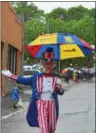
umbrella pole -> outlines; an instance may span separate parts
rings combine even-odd
[[[60,73],[60,58],[59,60],[59,75]]]
[[[58,62],[58,69],[59,69],[59,71],[58,71],[60,75],[60,57],[59,57],[59,62]],[[60,54],[60,48],[58,44],[58,50],[59,50],[59,54]],[[59,55],[59,56],[61,56]]]

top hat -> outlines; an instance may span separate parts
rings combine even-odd
[[[43,54],[44,62],[47,63],[53,63],[54,61],[54,55],[53,48],[47,48],[47,49]]]

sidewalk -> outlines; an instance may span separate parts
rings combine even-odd
[[[19,110],[22,110],[20,109],[14,109],[12,106],[12,102],[10,96],[11,95],[9,95],[1,97],[1,117],[2,117],[11,113],[13,113]],[[23,105],[28,102],[29,102],[31,98],[31,94],[32,92],[30,88],[26,86],[25,88],[27,89],[24,89],[24,93],[21,94],[22,99],[23,101]],[[65,92],[69,89],[70,89],[73,84],[74,86],[74,82],[72,81],[71,80],[69,84],[65,83],[64,84],[64,88]]]
[[[12,101],[10,95],[6,95],[6,96],[1,97],[1,117],[2,117],[11,113],[13,113],[23,108],[14,109],[12,105]],[[30,91],[32,90],[26,87],[26,90],[24,90],[24,93],[21,93],[21,98],[22,96],[23,106],[24,104],[24,103],[30,101],[32,91]]]

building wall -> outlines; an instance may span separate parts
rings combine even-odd
[[[1,45],[3,45],[2,52],[2,68],[1,68],[2,70],[7,69],[8,65],[8,47],[9,43],[11,45],[18,50],[17,56],[16,73],[17,75],[22,73],[22,65],[23,61],[22,63],[23,49],[23,24],[19,22],[16,16],[16,12],[15,11],[11,6],[9,3],[10,2],[5,1],[7,2],[1,2],[1,41],[2,41]],[[1,86],[2,84],[1,88],[2,96],[4,92],[4,94],[6,94],[10,93],[11,89],[12,91],[13,86],[17,85],[16,84],[14,81],[14,83],[10,80],[7,78],[5,78],[2,74]],[[22,54],[19,54],[20,53]]]
[[[16,19],[16,14],[12,7],[10,6],[9,2],[1,2],[1,34],[2,32],[1,37],[4,42],[7,41],[7,43],[12,44],[12,45],[20,50],[22,49],[22,44],[21,46],[22,42],[22,36],[21,38],[22,34],[22,28],[23,28],[21,23],[17,21],[19,20]]]

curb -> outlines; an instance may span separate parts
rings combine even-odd
[[[28,103],[30,102],[24,102],[24,104],[23,108],[19,108],[17,111],[13,112],[10,113],[1,117],[1,121],[2,120],[6,119],[22,111],[26,110],[26,108],[29,104]]]
[[[26,109],[19,109],[18,111],[11,113],[2,117],[1,116],[1,120],[7,119],[8,118]]]

